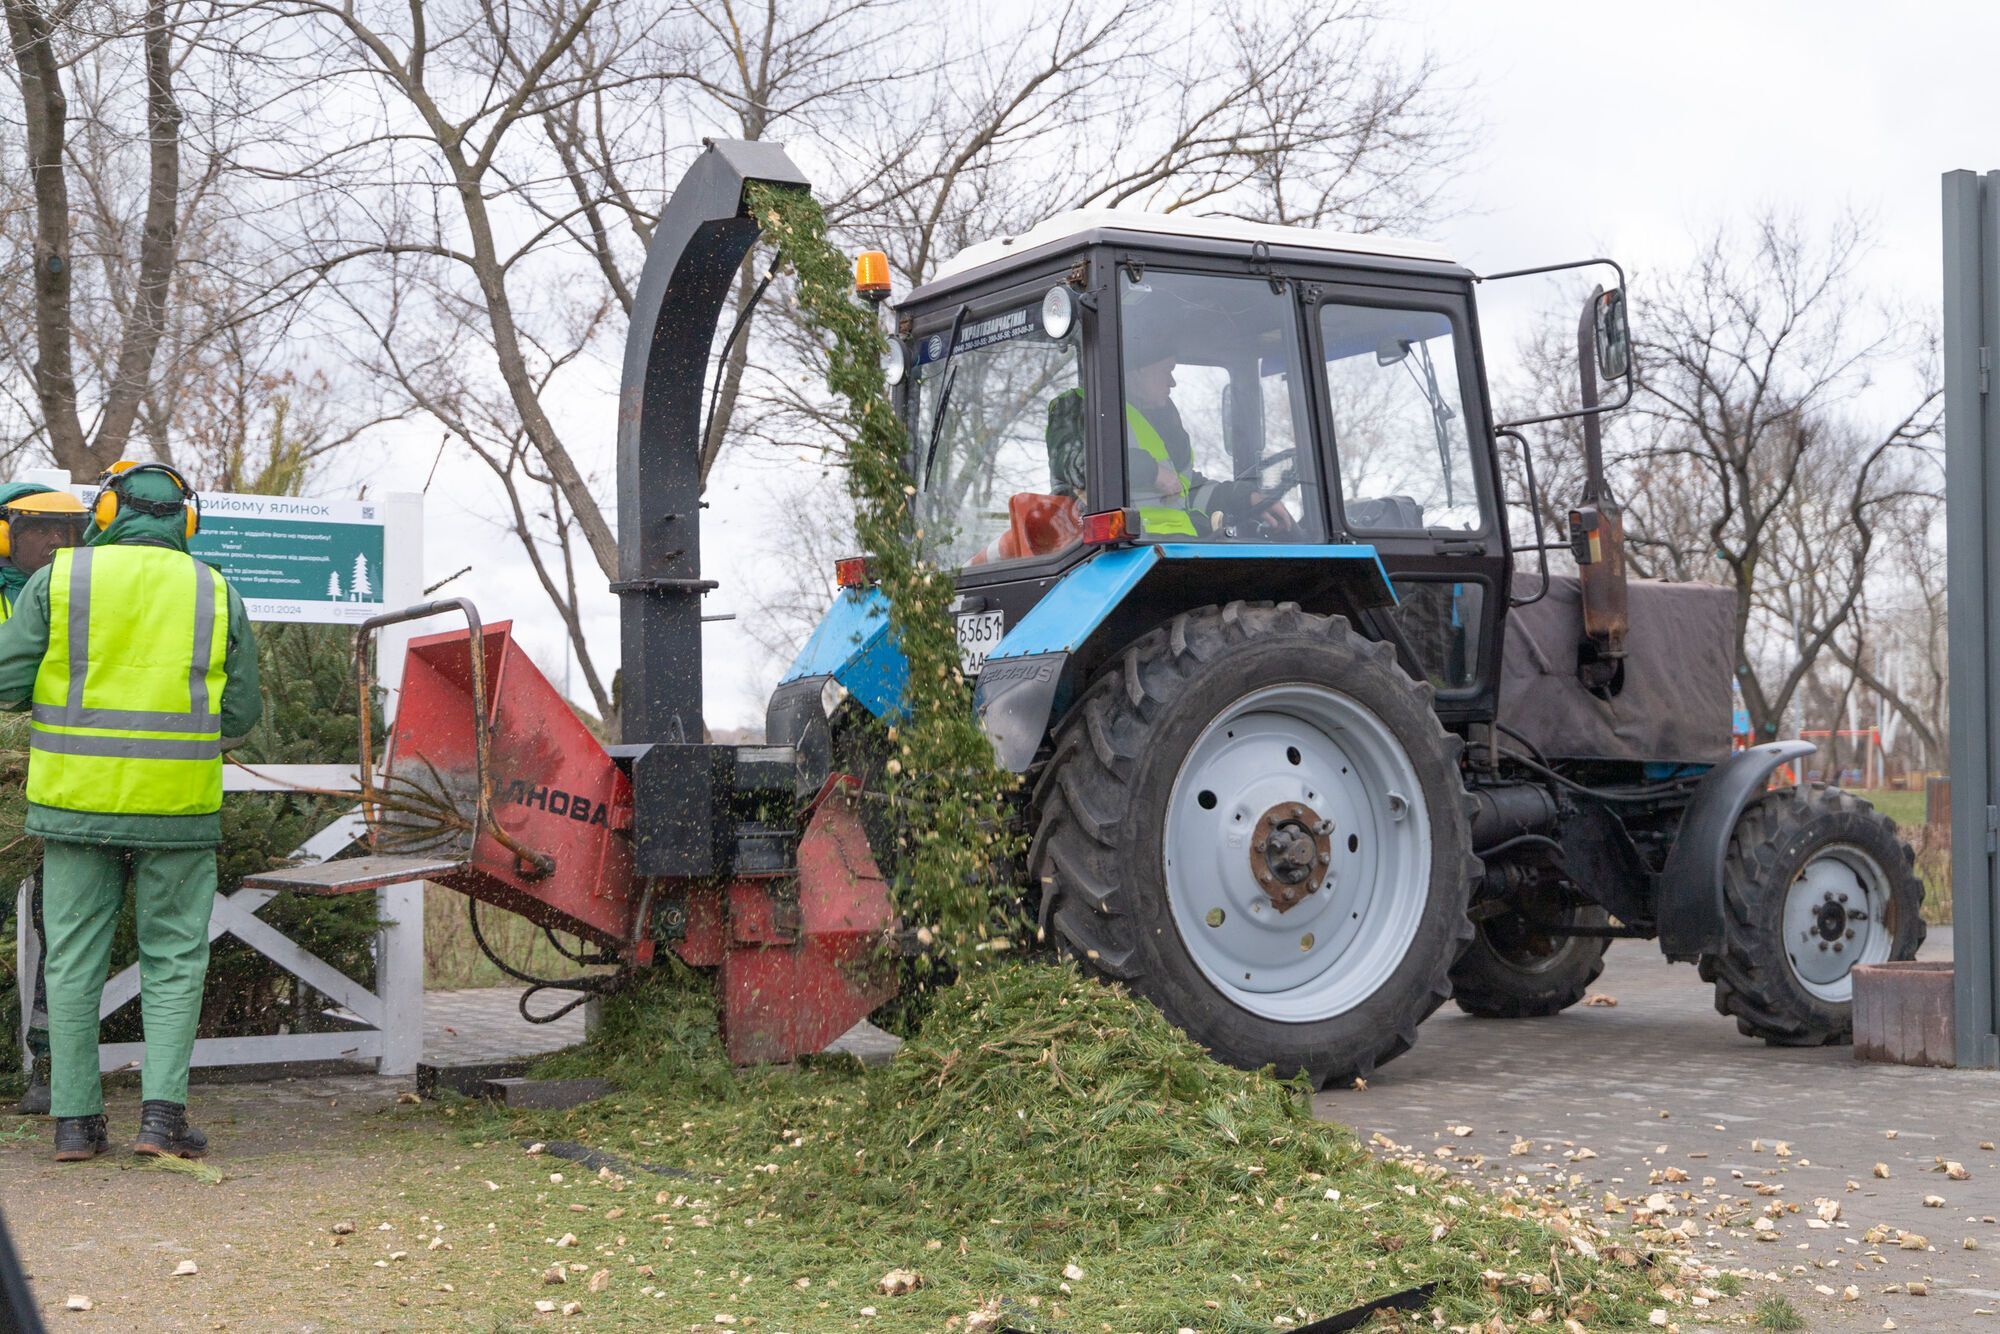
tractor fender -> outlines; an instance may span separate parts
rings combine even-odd
[[[1343,605],[1362,608],[1395,604],[1396,596],[1372,544],[1232,544],[1160,543],[1108,549],[1071,570],[1009,630],[989,655],[974,691],[975,710],[1002,769],[1019,774],[1029,769],[1054,723],[1060,720],[1083,683],[1077,679],[1181,608],[1258,594],[1244,591],[1262,586],[1324,588]]]
[[[1767,742],[1735,753],[1705,774],[1682,818],[1658,884],[1656,908],[1659,944],[1670,958],[1686,959],[1719,951],[1723,946],[1724,915],[1722,898],[1725,862],[1735,827],[1747,807],[1765,790],[1772,774],[1785,763],[1815,752],[1815,744],[1801,740]]]
[[[793,695],[804,689],[823,694],[828,679],[838,683],[840,698],[850,697],[877,717],[892,718],[901,712],[909,668],[890,626],[888,600],[878,587],[842,589],[780,681],[780,691]]]

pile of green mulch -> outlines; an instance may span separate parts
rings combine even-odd
[[[697,975],[665,976],[613,1004],[595,1039],[539,1073],[607,1073],[627,1091],[575,1111],[500,1117],[473,1107],[451,1109],[490,1158],[466,1165],[467,1192],[450,1204],[426,1200],[460,1237],[492,1221],[519,1258],[478,1280],[483,1308],[504,1312],[538,1298],[547,1266],[569,1260],[606,1271],[602,1289],[581,1295],[586,1314],[703,1323],[722,1313],[765,1330],[993,1328],[1033,1330],[1272,1330],[1429,1282],[1440,1285],[1423,1322],[1579,1322],[1591,1329],[1645,1326],[1661,1277],[1634,1250],[1553,1204],[1496,1199],[1422,1161],[1380,1162],[1346,1128],[1312,1120],[1302,1087],[1217,1065],[1147,1005],[1062,965],[1011,962],[977,970],[944,991],[919,1036],[886,1068],[863,1072],[846,1065],[728,1074],[713,1034],[713,1004]],[[520,1151],[534,1139],[576,1141],[617,1155],[628,1167],[598,1174]],[[917,1277],[918,1287],[892,1296],[877,1287],[893,1269]]]

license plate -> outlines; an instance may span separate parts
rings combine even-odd
[[[1000,641],[1004,634],[1004,613],[995,611],[960,614],[956,619],[956,635],[961,673],[968,679],[975,677],[981,672],[988,654]]]

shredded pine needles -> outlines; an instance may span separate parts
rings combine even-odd
[[[497,1192],[469,1180],[453,1230],[503,1215],[521,1241],[571,1234],[574,1253],[533,1245],[504,1279],[530,1301],[545,1266],[575,1253],[613,1275],[588,1310],[678,1325],[726,1314],[768,1330],[937,1330],[983,1311],[1020,1330],[1271,1330],[1279,1317],[1301,1324],[1422,1283],[1440,1284],[1430,1307],[1452,1325],[1575,1318],[1590,1329],[1644,1326],[1656,1279],[1634,1250],[1613,1246],[1585,1222],[1528,1201],[1499,1200],[1425,1162],[1379,1162],[1344,1127],[1312,1120],[1303,1087],[1218,1065],[1148,1005],[1063,965],[1011,962],[980,969],[942,992],[922,1031],[888,1066],[859,1073],[849,1065],[729,1073],[713,1040],[713,999],[691,975],[612,1000],[597,1036],[539,1073],[610,1072],[628,1091],[568,1113],[519,1114],[501,1125],[484,1109],[458,1107],[467,1139],[504,1147],[507,1158],[459,1175],[493,1174]],[[629,1168],[592,1174],[518,1149],[532,1139],[577,1141],[619,1157]],[[893,1269],[917,1277],[917,1287],[891,1295],[877,1287]]]
[[[844,402],[845,474],[855,509],[857,535],[888,605],[889,629],[908,668],[899,714],[887,720],[887,789],[910,819],[893,888],[904,923],[922,932],[934,958],[960,966],[1007,937],[1007,868],[1014,863],[1019,837],[1011,819],[1016,777],[1000,769],[972,710],[970,689],[960,671],[955,628],[947,608],[956,591],[952,574],[927,559],[943,535],[924,533],[908,468],[909,438],[889,400],[882,363],[887,344],[876,313],[851,299],[848,260],[827,241],[825,219],[818,202],[802,190],[752,183],[745,196],[764,233],[794,270],[796,298],[807,323],[827,340],[827,385]]]

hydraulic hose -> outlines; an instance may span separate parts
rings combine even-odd
[[[1616,791],[1594,788],[1571,779],[1548,766],[1511,750],[1501,749],[1498,753],[1512,760],[1533,772],[1567,789],[1601,802],[1645,803],[1671,796],[1684,795],[1688,787],[1687,781],[1677,781],[1624,791]]]
[[[533,1024],[552,1023],[596,997],[614,994],[630,982],[630,970],[621,967],[618,972],[608,975],[590,975],[567,979],[542,978],[518,969],[501,959],[485,938],[477,914],[478,900],[468,897],[468,918],[475,941],[486,958],[505,975],[529,985],[519,998],[519,1009],[524,1021]],[[583,992],[576,999],[548,1014],[539,1016],[528,1009],[529,1000],[542,990],[561,990]],[[558,952],[581,962],[586,961],[557,945]]]

